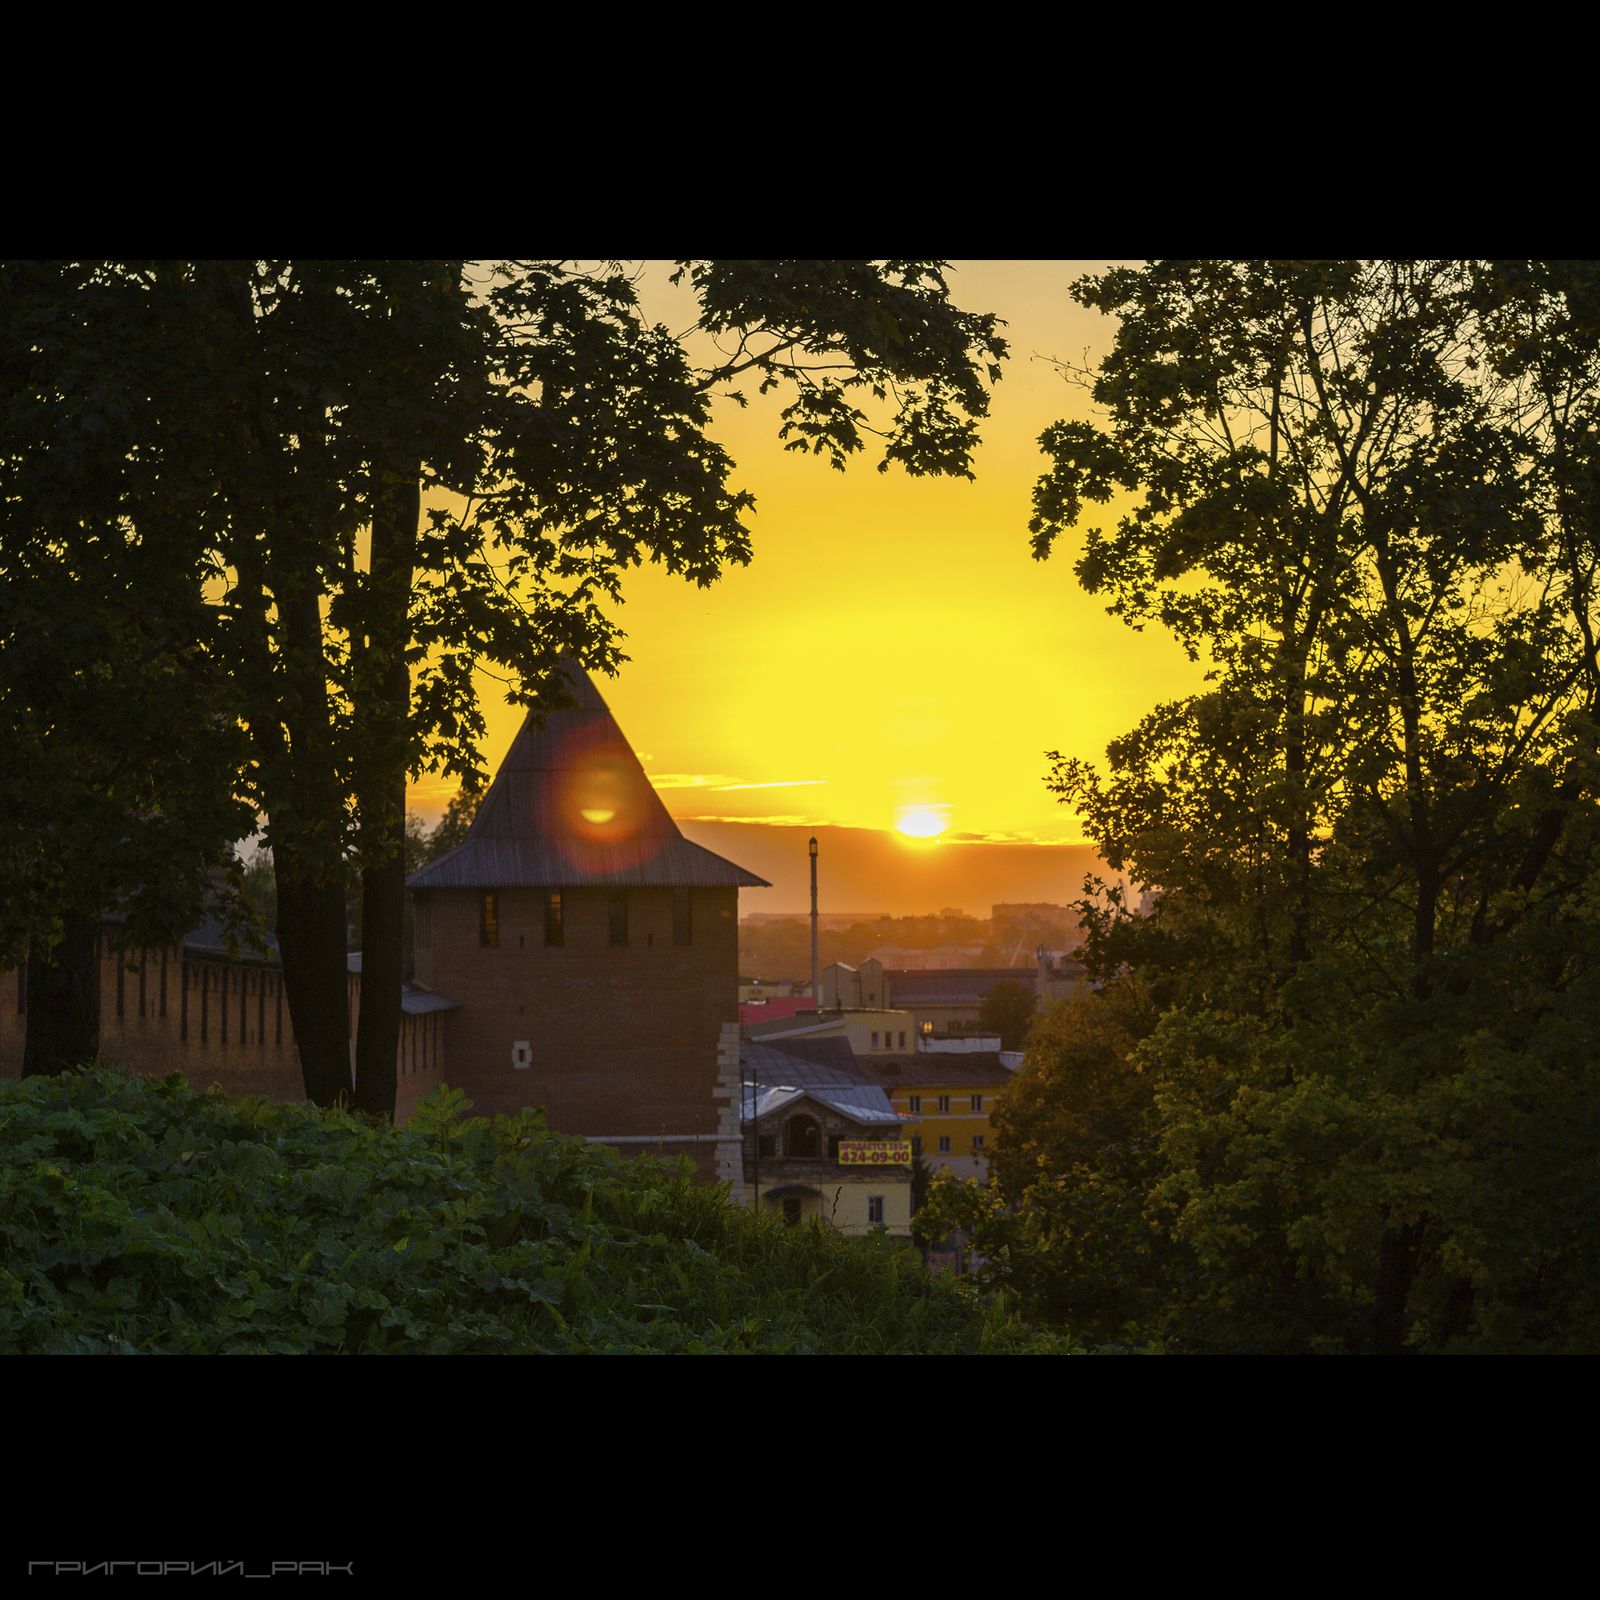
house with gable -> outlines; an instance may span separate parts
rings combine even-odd
[[[747,1039],[741,1046],[743,1174],[746,1191],[760,1211],[779,1213],[791,1226],[814,1217],[847,1234],[864,1234],[882,1226],[891,1237],[911,1237],[911,1166],[907,1127],[919,1119],[898,1112],[883,1088],[859,1071],[847,1038],[792,1038],[773,1045]]]

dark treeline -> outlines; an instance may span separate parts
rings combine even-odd
[[[1600,686],[1594,586],[1600,551],[1600,273],[1592,262],[1162,262],[1081,282],[1078,300],[1120,319],[1112,354],[1084,374],[1101,421],[1055,425],[1043,439],[1054,464],[1035,492],[1034,551],[1043,560],[1102,504],[1115,509],[1076,546],[1079,581],[1133,626],[1162,626],[1211,669],[1204,692],[1156,708],[1097,765],[1056,757],[1053,781],[1110,868],[1164,892],[1144,918],[1105,892],[1085,899],[1085,962],[1102,984],[1036,1027],[1024,1069],[997,1116],[989,1191],[934,1184],[927,1227],[966,1225],[995,1285],[1081,1335],[1180,1349],[1241,1352],[1590,1351],[1600,1348],[1600,921]]]
[[[822,968],[837,962],[858,965],[873,950],[885,945],[912,949],[932,949],[946,944],[981,945],[988,938],[988,923],[964,916],[927,916],[898,918],[886,917],[844,928],[819,928],[819,963]],[[811,968],[811,937],[809,918],[740,925],[740,972],[746,976],[809,980]]]
[[[819,928],[819,965],[823,968],[837,961],[857,965],[876,949],[886,946],[912,951],[951,946],[969,947],[972,953],[966,964],[973,967],[1034,967],[1038,945],[1062,952],[1073,948],[1082,940],[1081,931],[1062,922],[978,919],[958,914],[945,913],[903,917],[885,917],[839,929]],[[764,923],[742,923],[740,930],[740,969],[746,976],[809,980],[811,956],[809,919],[800,918]]]

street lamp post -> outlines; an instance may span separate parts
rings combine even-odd
[[[818,905],[817,866],[818,848],[817,839],[813,835],[809,844],[811,887],[811,951],[813,1006],[818,1013],[822,1010],[819,980]]]

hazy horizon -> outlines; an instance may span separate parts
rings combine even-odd
[[[1085,872],[1104,872],[1088,845],[1053,846],[912,841],[890,831],[819,826],[780,827],[753,824],[681,822],[685,837],[771,881],[772,888],[740,890],[739,913],[809,915],[809,838],[814,834],[819,840],[819,910],[825,914],[854,911],[902,916],[932,914],[955,907],[980,920],[988,920],[994,903],[1047,902],[1064,905],[1080,897]]]

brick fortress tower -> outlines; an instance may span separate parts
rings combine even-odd
[[[417,981],[462,1003],[449,1017],[446,1080],[467,1092],[478,1116],[542,1105],[553,1128],[615,1144],[631,1155],[664,1140],[664,1154],[692,1153],[706,1176],[734,1177],[737,1145],[738,975],[738,888],[767,882],[685,839],[652,788],[637,758],[587,673],[567,664],[579,709],[549,713],[541,731],[530,716],[513,744],[460,847],[414,874]]]

